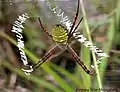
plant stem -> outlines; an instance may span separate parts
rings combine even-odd
[[[80,3],[83,15],[84,18],[84,22],[86,30],[88,37],[89,41],[93,42],[92,41],[90,34],[89,25],[88,27],[87,17],[85,12],[85,8],[83,2],[83,0],[80,0]],[[98,75],[96,75],[99,88],[102,88],[102,85],[99,71],[98,66],[96,62],[96,57],[94,52],[92,50],[92,55],[94,64],[95,66],[95,70],[97,74]],[[101,90],[101,92],[102,92],[102,91]]]

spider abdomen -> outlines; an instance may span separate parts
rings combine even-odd
[[[52,36],[54,41],[58,43],[67,43],[68,37],[67,29],[65,28],[61,25],[56,25],[52,30]]]

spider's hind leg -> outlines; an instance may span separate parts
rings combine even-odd
[[[79,10],[79,4],[80,0],[78,0],[78,4],[76,14],[74,18],[74,20],[72,26],[68,35],[68,41],[70,37],[70,35],[72,32],[76,22],[78,18]]]
[[[77,25],[76,25],[74,29],[71,33],[70,35],[69,33],[69,38],[68,41],[72,36],[73,34],[77,29],[79,25],[83,19],[83,16],[79,21]]]
[[[41,27],[46,34],[50,37],[52,38],[52,35],[48,33],[48,31],[43,27],[40,17],[38,17],[39,22]]]

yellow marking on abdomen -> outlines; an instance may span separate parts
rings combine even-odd
[[[68,37],[67,29],[66,29],[61,25],[56,25],[52,30],[52,36],[54,41],[58,43],[67,43]]]

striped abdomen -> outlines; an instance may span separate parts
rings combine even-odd
[[[66,27],[65,29],[62,25],[56,25],[52,30],[52,36],[54,41],[58,43],[61,43],[66,44],[68,39],[68,35]]]

